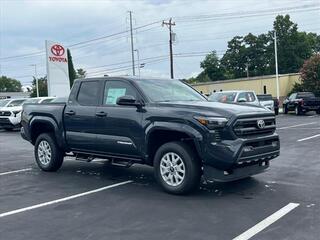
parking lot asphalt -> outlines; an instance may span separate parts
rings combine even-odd
[[[66,158],[62,167],[57,173],[46,173],[39,170],[35,165],[32,145],[21,139],[18,131],[10,132],[0,131],[0,239],[30,239],[34,240],[53,239],[163,239],[209,239],[213,240],[236,239],[247,239],[251,232],[252,239],[318,240],[320,235],[320,116],[311,114],[304,116],[289,115],[277,116],[277,126],[281,141],[281,156],[272,161],[268,172],[236,182],[203,184],[197,192],[187,196],[172,196],[161,191],[154,180],[152,168],[136,165],[128,169],[111,167],[100,161],[88,163],[76,161]],[[295,204],[292,210],[273,221],[275,214],[281,216],[282,208]]]

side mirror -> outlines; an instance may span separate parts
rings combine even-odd
[[[246,102],[248,101],[244,98],[239,98],[238,101],[240,103]]]
[[[135,99],[136,98],[130,95],[126,95],[119,97],[116,102],[118,104],[116,105],[130,106],[142,106],[142,103],[139,102]]]

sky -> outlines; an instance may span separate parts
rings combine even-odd
[[[237,35],[243,36],[249,33],[260,34],[271,30],[275,15],[290,13],[291,20],[297,23],[300,31],[314,32],[320,34],[320,0],[130,0],[99,0],[0,0],[0,74],[20,80],[23,85],[30,85],[35,74],[34,65],[37,65],[37,73],[39,77],[46,76],[45,40],[50,40],[58,42],[69,48],[71,52],[75,69],[82,68],[87,71],[87,77],[102,76],[106,74],[113,76],[120,75],[132,75],[131,62],[131,52],[128,11],[132,11],[134,34],[135,59],[137,63],[139,54],[140,64],[144,65],[140,70],[141,76],[170,77],[169,52],[169,32],[167,26],[162,26],[162,20],[168,21],[171,17],[175,24],[172,28],[176,37],[173,45],[175,78],[187,78],[195,76],[201,72],[200,63],[208,53],[215,50],[221,58],[226,49],[228,41]],[[136,74],[138,74],[138,64],[136,65]]]

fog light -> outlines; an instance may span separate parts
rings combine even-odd
[[[277,141],[273,141],[272,143],[272,147],[277,147],[278,146],[278,142]]]

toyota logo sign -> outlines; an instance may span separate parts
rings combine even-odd
[[[257,125],[259,129],[264,129],[265,127],[265,121],[261,119],[262,120],[258,120],[257,123]]]
[[[65,53],[65,49],[60,45],[56,44],[52,46],[51,49],[52,54],[56,56],[61,56]]]

